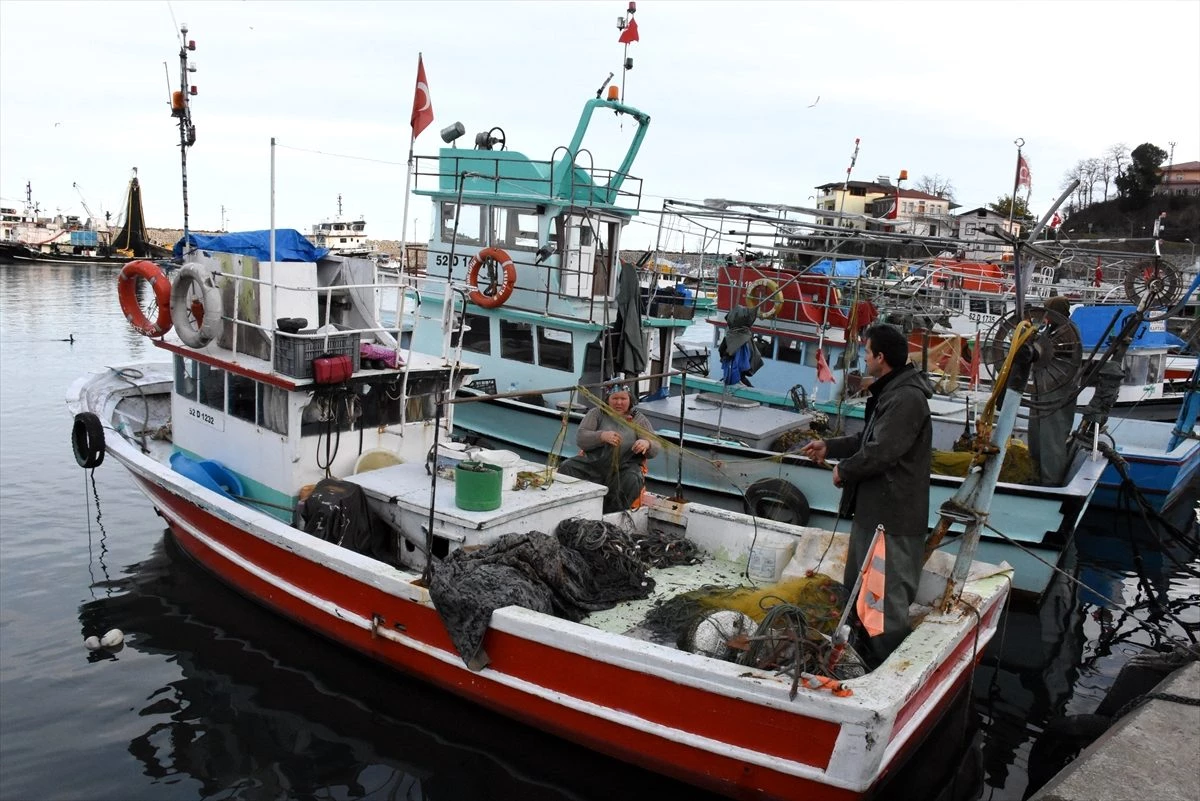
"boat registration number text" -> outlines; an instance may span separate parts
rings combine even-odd
[[[190,417],[204,424],[219,430],[223,430],[223,415],[216,415],[202,408],[193,406],[189,406],[187,411]]]
[[[450,258],[449,254],[441,253],[435,254],[435,265],[440,266],[446,266],[451,264]],[[465,266],[469,264],[471,260],[470,257],[454,255],[452,266],[456,267],[461,265]]]

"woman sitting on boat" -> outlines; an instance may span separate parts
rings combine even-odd
[[[645,415],[632,409],[633,399],[631,392],[623,386],[617,386],[608,395],[605,406],[596,406],[585,415],[578,428],[577,443],[582,452],[563,463],[558,470],[562,474],[595,482],[609,487],[602,506],[605,513],[630,509],[644,488],[644,466],[647,459],[652,458],[659,452],[659,444],[653,440],[653,427]]]

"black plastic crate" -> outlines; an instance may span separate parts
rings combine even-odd
[[[331,334],[317,334],[314,329],[291,334],[280,331],[275,332],[274,370],[289,376],[302,379],[310,379],[313,375],[312,360],[318,357],[332,355],[348,355],[351,359],[353,373],[360,369],[360,334],[356,332]]]

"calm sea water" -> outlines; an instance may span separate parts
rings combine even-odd
[[[156,355],[148,341],[130,330],[117,308],[114,268],[0,265],[0,799],[268,799],[561,799],[710,798],[683,785],[612,760],[510,721],[384,669],[291,625],[227,590],[179,554],[151,507],[116,463],[107,462],[91,474],[76,467],[69,443],[71,420],[62,402],[72,380],[92,369]],[[1187,557],[1158,547],[1135,522],[1106,513],[1090,515],[1081,534],[1074,573],[1095,590],[1137,608],[1109,623],[1096,617],[1098,597],[1064,582],[1040,609],[1010,611],[1001,641],[990,650],[958,714],[937,732],[919,759],[921,776],[904,776],[891,798],[1022,799],[1028,784],[1030,747],[1050,716],[1093,711],[1128,657],[1165,640],[1139,623],[1149,618],[1175,637],[1200,625],[1194,603],[1200,588],[1173,560]],[[112,628],[126,632],[124,650],[100,657],[84,648],[83,639]]]

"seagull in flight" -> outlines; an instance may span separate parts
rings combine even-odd
[[[815,107],[818,103],[820,99],[820,95],[818,95],[814,102],[807,107],[810,108]]]

